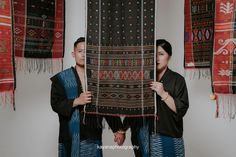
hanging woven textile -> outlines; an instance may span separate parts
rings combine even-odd
[[[216,0],[215,17],[215,22],[214,45],[214,51],[212,63],[212,81],[213,91],[216,96],[217,110],[217,116],[222,116],[231,119],[235,117],[236,109],[236,69],[236,51],[235,46],[236,42],[235,25],[236,25],[235,20],[235,14],[236,0]]]
[[[154,63],[154,43],[155,13],[155,0],[87,0],[87,15],[86,60],[87,78],[88,90],[92,91],[93,94],[92,105],[86,105],[85,112],[89,113],[113,115],[140,116],[154,114],[154,95],[148,86],[153,79]]]
[[[14,96],[15,84],[14,59],[13,46],[12,19],[11,0],[0,0],[0,107],[4,107],[6,105],[11,105],[13,109],[14,105]]]
[[[191,78],[205,78],[210,76],[210,64],[211,56],[213,52],[213,44],[214,22],[214,9],[215,5],[214,0],[185,0],[185,25],[184,29],[185,33],[184,48],[184,65],[186,74]]]
[[[65,4],[64,0],[43,0],[39,1],[29,0],[13,0],[14,4],[14,49],[16,57],[16,66],[17,70],[33,71],[42,72],[49,72],[58,71],[62,69],[62,60],[64,53],[64,4]]]

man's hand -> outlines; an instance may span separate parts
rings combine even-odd
[[[90,91],[86,91],[86,92],[81,93],[79,97],[75,99],[73,103],[73,107],[80,105],[84,105],[88,103],[91,103],[91,99],[92,95]]]
[[[125,133],[124,131],[117,131],[114,135],[114,142],[116,142],[119,146],[123,145],[123,144],[125,140],[125,136],[126,138]]]

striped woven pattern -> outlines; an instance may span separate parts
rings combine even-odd
[[[185,49],[184,64],[185,69],[194,68],[208,68],[210,67],[211,55],[213,51],[213,44],[214,22],[214,4],[215,6],[214,0],[185,0],[185,25],[184,29],[185,33],[184,48]]]
[[[0,106],[6,106],[4,105],[9,104],[12,106],[14,103],[14,97],[15,83],[14,62],[14,55],[12,45],[13,47],[13,43],[12,22],[12,17],[11,0],[0,0]]]
[[[92,105],[86,105],[86,112],[100,114],[119,115],[136,116],[152,114],[154,113],[154,98],[153,93],[149,88],[149,84],[153,77],[151,74],[154,69],[154,34],[155,12],[155,0],[122,0],[118,1],[102,0],[88,0],[87,13],[87,51],[86,53],[88,89],[93,93]]]

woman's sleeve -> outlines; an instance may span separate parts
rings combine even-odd
[[[179,78],[181,79],[178,79],[174,90],[175,90],[173,98],[176,106],[176,119],[178,120],[182,119],[182,118],[186,113],[189,107],[188,93],[186,83],[183,77]]]
[[[57,77],[52,77],[54,78],[51,78],[52,83],[51,86],[51,106],[53,110],[54,111],[60,115],[68,117],[71,115],[73,103],[74,100],[71,100],[67,99],[64,89],[56,78]]]

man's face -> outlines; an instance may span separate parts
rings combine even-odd
[[[72,56],[75,58],[76,64],[77,66],[84,67],[85,61],[85,42],[80,42],[80,44],[79,42],[75,48],[74,47],[74,52],[72,52]]]

